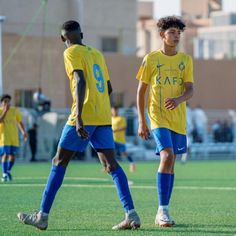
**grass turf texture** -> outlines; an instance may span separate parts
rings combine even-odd
[[[170,207],[170,212],[176,222],[176,226],[172,228],[158,228],[154,223],[157,205],[157,199],[155,185],[155,174],[158,162],[143,162],[137,163],[137,171],[133,173],[128,173],[128,164],[121,163],[129,179],[133,183],[131,190],[136,208],[142,220],[142,228],[136,231],[128,231],[112,232],[111,227],[123,219],[124,214],[111,180],[110,176],[102,172],[100,164],[94,163],[72,162],[68,168],[63,186],[58,193],[49,218],[49,226],[47,231],[41,232],[33,227],[21,224],[16,217],[18,211],[31,212],[38,208],[44,187],[50,168],[50,163],[22,164],[16,164],[12,172],[14,180],[10,183],[0,183],[0,194],[1,198],[0,209],[0,236],[35,235],[83,235],[87,236],[94,235],[98,236],[113,235],[168,235],[172,236],[183,235],[189,236],[196,235],[215,235],[219,236],[228,235],[236,235],[236,206],[235,202],[236,196],[236,161],[190,161],[186,165],[176,164],[176,173],[175,186]]]

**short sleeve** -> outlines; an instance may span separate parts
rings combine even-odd
[[[69,50],[70,48],[64,52],[64,60],[66,72],[69,78],[71,78],[74,71],[75,70],[83,70],[82,58],[79,55],[76,50]]]
[[[148,84],[150,83],[151,77],[150,62],[148,60],[148,56],[147,54],[144,58],[142,63],[137,74],[136,79],[145,83]]]
[[[22,120],[22,116],[18,108],[16,108],[15,113],[16,117],[16,121],[19,122],[23,121]]]
[[[194,82],[193,75],[193,64],[192,59],[189,55],[188,58],[186,65],[184,80],[184,82],[192,82],[192,83]]]

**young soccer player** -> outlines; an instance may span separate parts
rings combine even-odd
[[[112,108],[112,124],[113,136],[115,144],[116,153],[120,154],[123,157],[127,158],[130,164],[130,169],[129,167],[130,172],[134,172],[136,170],[136,166],[131,156],[126,150],[126,144],[125,146],[126,141],[125,137],[126,127],[126,122],[125,117],[121,116],[119,116],[119,111],[118,107],[114,106]]]
[[[169,214],[168,207],[174,182],[174,167],[176,155],[186,152],[186,112],[185,103],[193,94],[193,69],[191,57],[181,52],[177,52],[177,46],[179,42],[181,33],[184,31],[185,25],[179,18],[172,16],[159,19],[157,24],[163,44],[161,49],[150,53],[146,55],[140,68],[137,75],[139,82],[137,93],[137,102],[139,122],[138,132],[140,137],[144,139],[148,139],[150,134],[145,118],[145,96],[148,86],[150,87],[148,102],[148,112],[151,123],[152,132],[156,142],[156,154],[160,155],[160,164],[156,176],[159,205],[155,221],[156,224],[162,227],[170,227],[174,225],[174,221]]]
[[[10,103],[11,99],[11,96],[7,94],[3,94],[1,98],[0,117],[0,154],[2,157],[2,182],[6,182],[12,180],[11,170],[14,164],[15,160],[15,155],[17,152],[19,147],[19,143],[18,130],[17,126],[19,127],[21,131],[25,141],[27,140],[27,134],[25,130],[24,126],[22,122],[22,117],[18,108],[14,107],[12,107]]]
[[[66,44],[67,48],[64,53],[64,59],[66,71],[69,78],[71,92],[73,100],[71,113],[65,126],[62,132],[58,147],[58,151],[53,159],[53,165],[42,197],[40,209],[37,213],[30,214],[22,213],[18,213],[19,220],[26,224],[34,226],[39,229],[46,230],[48,226],[48,216],[54,200],[55,196],[61,185],[66,171],[66,167],[76,151],[84,151],[89,142],[96,151],[97,151],[99,158],[105,169],[111,176],[116,187],[118,195],[125,211],[125,219],[120,223],[112,227],[113,230],[140,228],[140,220],[138,215],[135,210],[131,195],[129,190],[127,178],[124,172],[117,162],[115,158],[113,135],[111,125],[111,109],[109,96],[112,90],[107,69],[103,55],[97,49],[84,45],[82,42],[83,35],[79,23],[75,21],[68,21],[63,24],[61,31],[61,39]]]

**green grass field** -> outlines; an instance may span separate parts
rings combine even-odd
[[[16,164],[13,170],[14,181],[10,183],[0,183],[0,236],[33,235],[82,235],[86,236],[95,235],[163,235],[184,235],[188,236],[197,235],[215,235],[220,236],[227,235],[236,236],[236,161],[190,161],[186,165],[176,164],[176,179],[170,207],[170,211],[176,222],[176,226],[168,229],[155,227],[154,222],[157,206],[157,199],[155,185],[155,174],[158,162],[143,162],[137,163],[137,171],[133,173],[128,173],[128,164],[122,163],[130,181],[132,182],[131,189],[136,208],[142,220],[142,226],[140,230],[114,232],[110,229],[113,225],[123,219],[123,211],[109,175],[102,172],[100,164],[94,163],[72,162],[67,171],[63,186],[58,193],[50,215],[48,231],[42,232],[32,227],[21,224],[17,219],[16,214],[20,211],[31,212],[38,209],[41,197],[50,168],[50,163],[24,164]]]

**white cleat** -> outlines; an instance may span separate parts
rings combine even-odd
[[[160,226],[161,227],[173,227],[175,224],[174,220],[171,218],[167,209],[158,209],[158,210],[155,220],[155,224]]]
[[[135,211],[129,214],[126,213],[125,215],[125,219],[123,221],[116,225],[112,227],[112,230],[118,230],[135,229],[140,228],[141,224],[140,219],[137,213]]]
[[[20,221],[25,224],[33,226],[41,230],[46,230],[48,226],[48,216],[43,216],[42,213],[38,212],[36,212],[32,214],[20,213],[18,213],[17,216]]]

